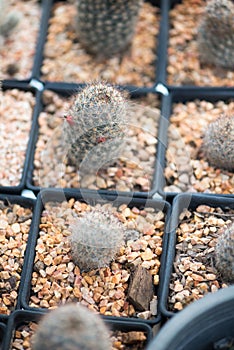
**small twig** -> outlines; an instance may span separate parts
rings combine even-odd
[[[200,217],[204,217],[206,215],[212,215],[217,216],[223,218],[234,218],[234,213],[228,214],[230,213],[226,213],[210,212],[201,212],[203,213],[197,212],[195,210],[195,214],[199,217],[200,215]]]

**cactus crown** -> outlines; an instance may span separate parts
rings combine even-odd
[[[228,283],[234,283],[234,222],[226,228],[223,232],[222,231],[219,237],[218,237],[215,249],[215,262],[217,270],[219,271],[224,281]]]
[[[127,113],[127,103],[122,92],[107,84],[98,82],[85,87],[82,91],[78,93],[71,108],[65,115],[64,132],[64,136],[68,149],[68,157],[72,164],[77,165],[82,161],[89,152],[100,144],[109,141],[109,143],[106,148],[102,145],[101,155],[103,159],[110,159],[115,157],[115,153],[118,153],[123,139],[126,132],[125,128]],[[90,164],[92,164],[92,160],[90,160]]]
[[[7,4],[4,0],[0,0],[0,35],[3,36],[7,36],[15,27],[18,23],[19,19],[19,17],[17,13],[13,13],[7,14],[8,10],[7,8]]]
[[[110,85],[103,82],[98,82],[88,85],[76,95],[74,102],[71,108],[68,112],[69,115],[72,116],[74,124],[79,124],[82,130],[88,130],[100,126],[105,127],[106,125],[111,126],[109,125],[115,126],[118,130],[118,124],[122,124],[126,117],[127,111],[127,104],[123,94],[118,90]]]
[[[204,16],[199,28],[198,37],[198,47],[200,55],[200,59],[205,63],[211,63],[224,68],[230,69],[234,68],[234,6],[233,1],[229,0],[210,0],[207,5],[205,11]]]
[[[70,240],[71,246],[71,253],[74,263],[78,265],[80,269],[85,271],[95,269],[106,266],[112,261],[122,245],[125,237],[125,227],[112,212],[98,208],[96,208],[88,212],[86,212],[83,217],[77,218],[70,228],[71,232]]]
[[[234,169],[234,116],[223,115],[225,116],[221,116],[216,120],[209,124],[205,132],[202,147],[205,156],[210,164],[215,167],[224,169],[229,171],[233,171]]]
[[[95,349],[100,350],[111,350],[111,345],[109,331],[100,316],[91,311],[86,307],[79,304],[67,304],[62,306],[61,306],[45,315],[40,322],[32,340],[32,350],[39,350],[91,350]]]

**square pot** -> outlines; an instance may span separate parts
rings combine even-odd
[[[49,20],[46,25],[47,29],[47,37],[45,39],[43,50],[43,59],[40,80],[50,82],[83,83],[92,80],[104,80],[114,84],[125,86],[146,87],[151,87],[155,85],[157,78],[156,74],[158,54],[158,38],[160,35],[160,24],[161,26],[159,1],[146,1],[142,6],[136,28],[136,32],[132,40],[132,51],[124,56],[117,56],[104,60],[96,59],[85,51],[81,45],[77,37],[75,24],[76,18],[76,1],[56,1],[50,0],[45,3],[46,8],[45,15],[49,14]]]
[[[65,121],[63,117],[74,99],[74,94],[85,86],[84,85],[51,83],[46,85],[44,91],[40,92],[40,101],[38,107],[39,113],[37,117],[37,125],[30,156],[28,175],[26,181],[26,186],[37,194],[41,188],[70,188],[74,189],[85,188],[91,190],[126,195],[132,195],[142,197],[150,197],[154,195],[159,161],[157,155],[157,150],[161,142],[160,108],[162,99],[161,95],[152,91],[148,94],[145,89],[128,89],[129,97],[129,107],[134,109],[129,115],[129,119],[126,124],[128,131],[125,138],[126,142],[119,156],[113,164],[107,163],[104,155],[100,161],[100,165],[99,169],[93,168],[88,177],[87,172],[83,170],[83,161],[77,170],[75,166],[69,164],[67,160],[67,151],[70,145],[65,143],[63,132]],[[94,147],[89,151],[88,156],[96,149]],[[81,176],[82,171],[84,172],[85,176]]]
[[[1,244],[1,268],[0,277],[1,281],[0,314],[3,319],[19,306],[19,296],[22,286],[21,280],[22,280],[26,271],[22,271],[26,260],[26,252],[29,239],[30,241],[31,223],[35,201],[31,199],[14,195],[0,194],[0,222]]]
[[[0,324],[0,345],[2,349],[2,345],[5,339],[6,327],[6,325],[1,319]]]
[[[202,151],[202,140],[206,129],[210,123],[214,121],[220,116],[227,114],[233,115],[234,107],[234,89],[204,88],[178,88],[172,90],[169,95],[164,97],[163,102],[165,120],[164,125],[164,134],[161,138],[163,141],[158,152],[158,156],[162,163],[160,168],[163,172],[162,176],[158,175],[159,182],[156,185],[157,190],[163,197],[172,198],[177,194],[183,192],[197,192],[215,195],[233,196],[234,192],[234,176],[233,172],[217,168],[209,164]]]
[[[170,204],[164,201],[139,198],[134,198],[109,195],[102,196],[85,191],[80,192],[55,190],[42,190],[37,199],[36,213],[33,223],[34,230],[30,244],[30,249],[27,261],[24,289],[21,296],[21,305],[24,309],[45,310],[58,306],[61,302],[78,301],[84,304],[109,318],[126,320],[126,318],[151,324],[157,324],[160,320],[160,315],[157,311],[156,301],[160,299],[161,287],[161,281],[164,277],[164,262],[167,244],[167,224],[170,213]],[[76,215],[76,210],[88,210],[96,205],[114,210],[117,216],[120,215],[125,222],[127,228],[126,241],[113,261],[109,266],[85,272],[81,272],[78,266],[71,261],[69,235],[69,222]],[[135,298],[133,286],[137,280],[136,272],[142,270],[142,284],[140,289],[147,285],[145,292],[143,305],[139,297],[141,290]],[[152,284],[153,282],[153,297],[150,311],[148,302]],[[62,232],[56,225],[56,221],[59,216],[64,219],[59,223],[63,226]],[[58,234],[53,238],[51,234],[54,228]],[[52,227],[52,231],[45,232],[50,225]],[[65,217],[60,213],[55,211],[64,212]],[[61,252],[59,247],[65,245]],[[129,280],[132,284],[131,290],[129,286]],[[118,213],[115,208],[120,208]]]
[[[10,350],[18,349],[22,347],[25,350],[31,350],[31,338],[35,332],[36,328],[41,318],[46,314],[38,311],[17,310],[10,316],[9,321],[7,327],[7,332],[5,341],[2,350]],[[143,323],[136,323],[129,321],[111,320],[105,317],[103,317],[105,323],[110,330],[113,334],[118,333],[119,335],[116,341],[120,342],[121,337],[120,333],[127,334],[130,332],[139,332],[146,339],[143,341],[136,341],[136,345],[139,350],[144,348],[149,343],[153,336],[151,327]],[[18,333],[17,339],[15,338],[15,334],[16,330]]]
[[[185,350],[189,349],[194,350],[198,349],[203,350],[211,350],[232,349],[234,341],[233,335],[234,333],[234,314],[233,316],[234,300],[233,296],[234,290],[234,286],[232,285],[227,288],[221,289],[216,292],[208,294],[201,299],[187,306],[184,310],[177,314],[165,324],[147,348],[147,350],[153,350],[157,348],[159,350],[165,350],[169,349],[174,350],[180,349]]]
[[[164,7],[165,10],[163,15],[165,26],[165,33],[164,37],[167,48],[167,57],[164,64],[165,80],[163,82],[170,87],[186,86],[221,87],[233,87],[234,76],[233,69],[227,69],[216,66],[210,63],[203,63],[200,58],[198,46],[198,36],[200,24],[202,20],[206,5],[206,1],[200,0],[199,1],[183,0],[176,1],[172,0],[166,0]],[[219,39],[217,39],[216,47],[218,43]]]
[[[32,144],[34,128],[35,123],[34,118],[36,114],[36,90],[24,83],[13,81],[3,81],[1,96],[2,94],[1,115],[2,122],[1,135],[2,142],[1,146],[0,185],[0,192],[9,193],[20,194],[25,185],[28,167],[28,163]]]
[[[214,292],[221,288],[225,288],[227,285],[218,272],[215,266],[214,248],[216,243],[217,238],[222,230],[233,220],[234,214],[234,202],[233,198],[227,198],[220,196],[211,196],[203,194],[180,194],[174,198],[172,206],[172,213],[169,224],[168,249],[166,269],[162,290],[162,296],[160,304],[160,310],[165,317],[170,317],[181,310],[187,305],[200,298],[210,292]]]

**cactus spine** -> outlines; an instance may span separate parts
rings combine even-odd
[[[125,234],[125,229],[123,225],[109,210],[94,209],[91,211],[85,213],[83,217],[78,218],[71,226],[71,234],[70,238],[71,246],[71,253],[74,263],[78,265],[80,269],[85,271],[100,268],[108,265],[118,252],[124,242]]]
[[[199,28],[198,37],[198,48],[200,55],[200,60],[205,63],[211,63],[218,66],[229,69],[234,69],[234,5],[233,1],[229,0],[210,0],[207,5],[203,19]]]
[[[234,283],[234,222],[224,230],[218,238],[217,241],[215,249],[215,262],[217,270],[219,271],[224,281],[228,283]]]
[[[99,350],[111,350],[111,345],[109,332],[101,317],[80,304],[68,304],[59,307],[45,315],[40,322],[32,340],[32,349],[35,350],[92,350],[94,349]]]
[[[209,163],[213,166],[230,171],[234,171],[234,116],[223,115],[218,118],[218,119],[208,125],[208,127],[205,132],[202,147],[203,152]]]
[[[78,0],[77,23],[77,31],[80,42],[88,52],[100,58],[106,58],[120,53],[122,54],[128,47],[133,37],[138,16],[139,11],[143,2],[142,0]]]
[[[71,108],[65,115],[64,132],[64,137],[68,150],[68,158],[70,163],[74,165],[79,166],[86,156],[90,156],[86,165],[91,169],[100,163],[100,159],[111,160],[117,157],[123,144],[123,139],[125,135],[127,110],[126,100],[121,92],[109,85],[104,83],[95,83],[85,87],[82,91],[78,93]]]
[[[4,0],[0,0],[0,36],[2,36],[4,37],[10,34],[10,33],[15,27],[18,23],[19,19],[18,14],[14,13],[11,13],[7,14],[8,11],[6,2]]]

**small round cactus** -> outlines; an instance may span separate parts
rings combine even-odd
[[[73,104],[70,110],[65,114],[64,133],[64,137],[68,150],[68,159],[71,164],[78,166],[87,157],[91,157],[87,163],[90,168],[95,167],[96,163],[100,163],[101,158],[109,160],[116,158],[121,148],[126,131],[127,103],[123,93],[108,84],[98,82],[87,86],[80,92],[76,96]]]
[[[6,36],[13,30],[18,23],[19,19],[19,16],[17,12],[8,13],[8,10],[6,1],[2,0],[0,0],[0,35],[5,37]]]
[[[94,349],[99,350],[111,350],[111,343],[108,329],[99,315],[91,311],[86,307],[79,304],[68,304],[61,306],[45,315],[41,320],[35,333],[32,339],[32,349],[35,350],[92,350]]]
[[[201,62],[207,63],[211,63],[218,66],[228,69],[234,69],[234,4],[232,0],[210,0],[207,4],[202,22],[201,23],[198,32],[198,48]]]
[[[215,167],[230,171],[234,171],[234,116],[223,115],[218,118],[218,119],[208,125],[208,127],[205,132],[203,141],[202,148],[204,155],[210,164]]]
[[[103,267],[108,266],[118,252],[124,242],[125,234],[125,227],[113,213],[108,210],[105,210],[96,208],[88,212],[86,212],[83,217],[77,218],[70,228],[71,232],[70,240],[71,244],[71,253],[74,263],[78,265],[80,269],[86,271]]]
[[[220,235],[217,240],[217,241],[215,249],[215,264],[218,271],[220,272],[221,276],[225,282],[233,284],[234,282],[234,222],[224,230]]]
[[[78,37],[80,42],[86,50],[86,51],[100,59],[105,59],[118,54],[123,54],[129,47],[134,34],[140,8],[144,0],[78,0],[77,5],[77,21],[76,25]]]

